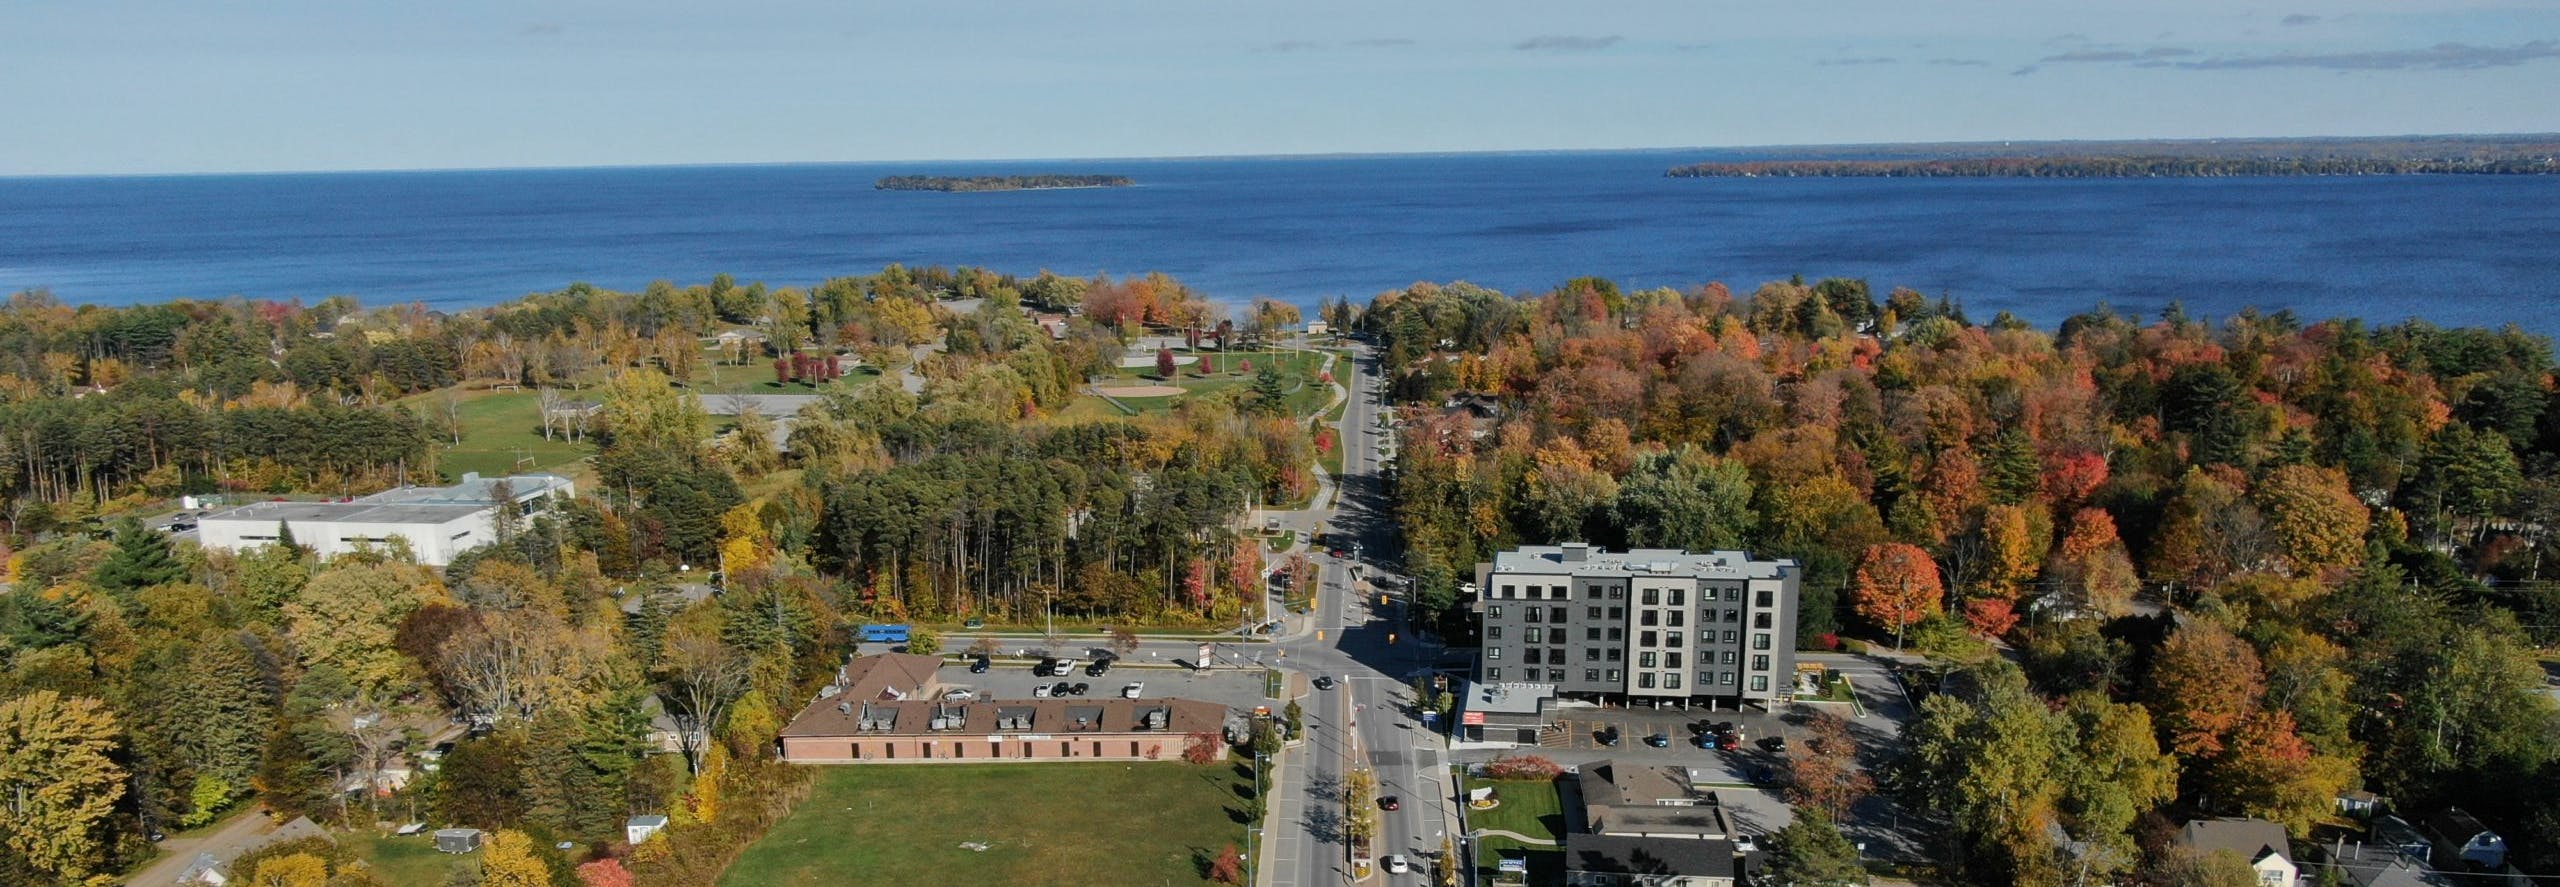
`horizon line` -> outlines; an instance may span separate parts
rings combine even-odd
[[[1186,162],[1510,156],[1577,154],[1624,154],[1682,151],[1722,151],[2008,145],[2054,145],[2120,143],[2190,144],[2229,141],[2374,141],[2400,139],[2483,139],[2560,138],[2560,132],[2482,132],[2474,133],[2410,133],[2383,135],[2255,135],[2163,138],[2000,139],[1809,143],[1706,146],[1702,145],[1593,148],[1538,148],[1278,153],[1224,153],[1063,157],[965,158],[913,158],[874,160],[705,161],[428,167],[370,167],[335,169],[41,173],[0,173],[0,181],[25,180],[185,178],[469,173],[492,172],[551,172],[933,164]]]

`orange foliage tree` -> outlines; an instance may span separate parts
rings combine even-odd
[[[1853,587],[1857,614],[1894,631],[1896,650],[1900,650],[1906,628],[1942,611],[1943,586],[1936,564],[1923,549],[1904,543],[1886,543],[1867,547],[1857,567]]]

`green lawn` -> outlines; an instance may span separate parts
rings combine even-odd
[[[883,373],[879,368],[866,365],[849,366],[839,380],[821,385],[802,383],[777,384],[770,359],[762,359],[743,365],[716,365],[706,360],[698,366],[688,386],[693,393],[708,395],[723,394],[807,394],[848,390],[866,384]]]
[[[337,836],[340,846],[366,862],[383,883],[408,887],[434,887],[448,883],[449,874],[457,867],[466,868],[476,873],[480,856],[476,854],[447,854],[435,851],[430,834],[407,837],[392,837],[368,829]]]
[[[1463,776],[1463,767],[1458,769],[1468,790],[1491,785],[1500,804],[1492,810],[1467,810],[1467,826],[1472,830],[1501,830],[1561,842],[1566,826],[1558,788],[1554,782],[1496,781]],[[1535,845],[1501,837],[1488,836],[1479,839],[1476,883],[1493,884],[1501,851],[1518,851],[1526,853],[1530,869],[1529,884],[1563,883],[1564,859],[1561,847]]]
[[[719,884],[735,887],[786,887],[847,884],[1204,885],[1206,864],[1231,843],[1242,852],[1248,821],[1256,815],[1249,767],[1231,761],[1202,767],[1172,762],[834,766],[821,769],[809,798],[725,873]],[[984,844],[983,852],[962,846],[964,842]]]
[[[550,441],[542,437],[538,394],[530,388],[518,390],[477,390],[460,392],[461,443],[455,444],[450,437],[438,438],[443,474],[456,478],[466,471],[489,476],[535,472],[556,472],[584,482],[592,478],[585,459],[596,451],[592,443],[575,443],[556,437]],[[443,392],[430,392],[402,401],[423,416],[439,418],[443,415]],[[596,396],[593,388],[583,396],[590,398]],[[572,392],[572,400],[582,397]]]
[[[1195,368],[1199,355],[1181,354],[1182,367],[1170,383],[1159,378],[1153,366],[1117,368],[1093,382],[1098,387],[1168,384],[1185,389],[1186,396],[1250,388],[1256,373],[1235,373],[1233,369],[1250,360],[1257,370],[1275,360],[1282,374],[1287,403],[1293,415],[1305,416],[1324,406],[1331,390],[1315,380],[1326,364],[1327,355],[1314,352],[1241,352],[1229,355],[1207,354],[1218,371],[1207,377],[1197,376]],[[1091,397],[1083,397],[1060,414],[1065,419],[1117,417],[1125,414]],[[1180,398],[1176,396],[1114,398],[1142,413],[1168,411]]]

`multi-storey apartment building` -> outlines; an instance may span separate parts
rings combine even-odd
[[[1662,549],[1609,552],[1578,543],[1507,550],[1477,569],[1477,611],[1484,632],[1477,674],[1484,684],[1550,684],[1558,693],[1625,701],[1702,699],[1767,701],[1785,698],[1792,688],[1800,571],[1793,560],[1756,560],[1743,552],[1690,552]]]

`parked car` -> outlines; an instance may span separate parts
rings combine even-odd
[[[1784,754],[1788,745],[1783,737],[1773,736],[1763,740],[1761,744],[1767,751]]]
[[[1034,667],[1034,675],[1040,677],[1051,677],[1060,663],[1056,658],[1045,657]]]
[[[1090,688],[1090,684],[1083,682],[1078,682],[1068,686],[1068,694],[1075,696],[1082,696],[1086,695]]]
[[[1389,811],[1395,811],[1400,809],[1400,801],[1398,797],[1394,796],[1383,796],[1378,799],[1379,806],[1382,810]]]
[[[1335,685],[1335,679],[1329,675],[1323,675],[1315,678],[1312,683],[1315,688],[1321,690],[1331,690]]]
[[[991,659],[987,656],[981,655],[973,658],[968,671],[973,674],[982,674],[988,672],[991,667]]]
[[[1607,747],[1615,747],[1619,742],[1621,737],[1619,729],[1614,726],[1608,726],[1595,731],[1594,738],[1600,744]]]
[[[1741,738],[1738,733],[1724,733],[1719,736],[1717,746],[1721,750],[1730,751],[1737,750],[1742,746]]]
[[[942,699],[946,701],[963,702],[973,700],[975,695],[970,689],[961,688],[950,690],[942,695]]]
[[[1667,748],[1670,743],[1670,736],[1666,733],[1657,733],[1647,736],[1644,742],[1649,746],[1657,748]]]
[[[1145,686],[1144,682],[1133,682],[1124,686],[1121,695],[1125,698],[1129,698],[1133,699],[1141,697]]]
[[[1059,681],[1049,687],[1051,697],[1062,697],[1068,695],[1071,688],[1070,684],[1064,681]]]
[[[1107,674],[1112,664],[1112,660],[1097,660],[1087,666],[1083,673],[1088,677],[1102,677]]]
[[[1033,696],[1036,698],[1050,698],[1050,686],[1046,685],[1035,685],[1033,689]]]
[[[1387,872],[1394,874],[1403,874],[1411,871],[1411,862],[1401,854],[1391,854],[1384,858],[1384,866]]]

